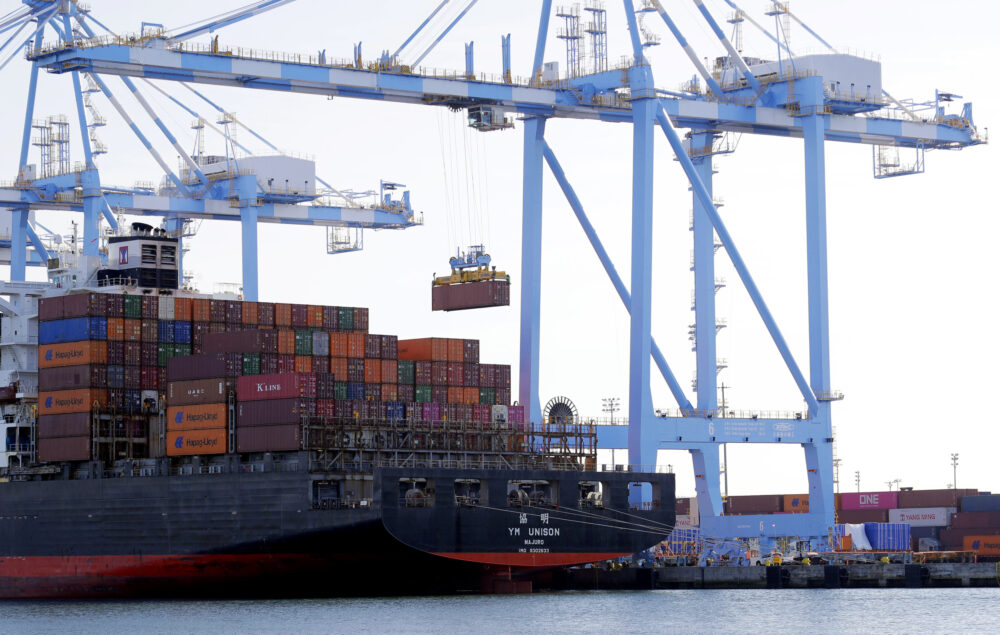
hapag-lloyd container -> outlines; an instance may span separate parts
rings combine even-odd
[[[996,556],[1000,555],[1000,536],[993,536],[987,535],[985,536],[967,536],[963,538],[963,550],[975,552],[980,555],[985,555]]]
[[[315,377],[304,373],[287,373],[285,374],[277,374],[241,377],[237,378],[237,397],[239,401],[249,401],[306,397],[315,398],[316,392],[316,386]]]
[[[889,510],[889,523],[906,523],[913,527],[943,527],[949,525],[951,517],[958,509],[954,507],[938,507],[934,508],[902,508]]]
[[[90,412],[95,403],[103,407],[107,402],[107,391],[102,389],[80,389],[49,392],[39,392],[38,399],[38,415]]]
[[[171,382],[167,384],[166,398],[168,406],[182,406],[213,403],[224,403],[226,396],[226,380],[220,378]]]
[[[898,492],[867,492],[855,493],[847,492],[842,494],[841,503],[842,510],[886,510],[898,508]]]
[[[185,406],[172,406],[167,408],[166,419],[167,430],[204,430],[225,428],[227,421],[227,404],[200,404]]]
[[[809,513],[809,494],[801,494],[799,495],[785,495],[783,499],[783,511],[787,513]]]
[[[47,368],[93,364],[107,364],[107,342],[85,340],[65,343],[38,345],[38,368]]]
[[[225,428],[219,429],[193,430],[167,431],[167,456],[218,454],[227,453],[227,432]]]

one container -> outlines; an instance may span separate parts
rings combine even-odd
[[[227,429],[190,430],[167,431],[167,456],[173,456],[221,454],[227,453]]]
[[[985,535],[983,536],[967,536],[963,538],[963,550],[976,552],[980,556],[1000,556],[1000,536],[993,536]]]
[[[237,397],[239,401],[252,401],[270,399],[278,399],[304,397],[315,398],[316,390],[316,377],[301,373],[287,373],[283,374],[262,375],[251,377],[240,377],[237,381]]]
[[[226,402],[225,380],[220,378],[182,381],[173,381],[168,383],[166,399],[169,406],[181,406],[205,404],[220,404]]]
[[[40,416],[37,423],[37,435],[39,439],[70,437],[88,437],[91,432],[91,414],[87,412]]]
[[[68,367],[46,368],[40,369],[38,375],[38,390],[43,391],[52,391],[73,390],[83,388],[107,388],[107,365],[82,365]]]
[[[173,406],[168,407],[166,415],[166,422],[167,430],[204,430],[225,428],[227,423],[227,414],[228,408],[226,404],[199,404],[201,405]]]
[[[301,449],[301,426],[297,424],[290,425],[262,426],[243,427],[238,430],[236,435],[237,451],[242,453],[255,452],[293,451]]]
[[[887,510],[899,507],[898,500],[898,492],[864,492],[858,493],[847,492],[842,494],[842,500],[841,504],[843,510],[872,510],[876,509]]]
[[[276,399],[258,401],[240,402],[237,406],[237,426],[241,428],[247,427],[285,425],[300,424],[303,414],[300,398]]]
[[[912,508],[906,509],[902,508],[889,510],[889,523],[906,523],[913,527],[943,527],[949,525],[952,516],[958,509],[954,507],[938,507],[934,508]]]
[[[37,439],[37,455],[39,462],[86,461],[90,460],[91,440],[89,436],[76,436],[76,437],[42,438]]]
[[[107,364],[107,341],[89,341],[89,340],[56,344],[38,345],[38,369],[81,365],[90,364]]]
[[[80,389],[49,392],[39,392],[38,399],[38,415],[90,412],[95,403],[99,406],[104,406],[107,402],[107,391],[103,389]]]

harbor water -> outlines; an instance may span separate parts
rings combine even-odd
[[[897,632],[996,632],[1000,588],[970,589],[714,590],[696,591],[560,592],[525,595],[247,601],[0,601],[0,633],[106,633],[126,630],[144,633],[394,633],[658,633],[838,633],[875,632],[890,629]]]

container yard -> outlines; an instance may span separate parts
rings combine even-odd
[[[833,413],[844,394],[832,383],[827,224],[828,145],[870,146],[875,179],[923,174],[925,151],[966,149],[987,142],[960,96],[935,89],[933,102],[893,97],[883,87],[882,62],[835,49],[782,3],[773,2],[774,34],[729,0],[726,17],[699,0],[693,18],[725,51],[713,61],[698,56],[660,0],[556,7],[541,0],[527,75],[513,73],[511,33],[500,33],[499,74],[484,72],[472,42],[465,42],[465,67],[445,71],[420,64],[477,3],[441,1],[395,50],[382,41],[374,58],[356,41],[351,55],[280,52],[226,42],[227,27],[295,3],[264,0],[174,30],[144,19],[137,33],[114,31],[77,0],[26,1],[0,20],[0,33],[17,29],[3,45],[30,65],[22,145],[16,180],[1,184],[0,260],[10,271],[0,286],[0,407],[6,443],[0,464],[0,598],[313,596],[476,592],[515,593],[541,588],[616,588],[993,586],[1000,568],[1000,497],[974,489],[901,488],[865,491],[841,492]],[[413,304],[359,262],[306,273],[284,252],[279,269],[330,304],[272,301],[286,290],[262,283],[262,222],[301,232],[320,226],[330,256],[364,251],[364,235],[425,225],[403,184],[380,178],[377,191],[335,187],[321,178],[316,161],[288,154],[199,90],[229,86],[228,100],[259,90],[458,114],[459,132],[440,130],[449,249],[446,274],[423,276],[424,304]],[[603,398],[608,419],[582,417],[570,395],[541,396],[543,253],[555,246],[542,240],[545,172],[553,178],[627,314],[628,338],[594,321],[562,372],[608,377],[610,367],[588,351],[617,342],[627,358],[627,416],[614,420],[619,398]],[[741,249],[751,244],[712,191],[719,158],[734,153],[742,135],[802,140],[804,249],[783,268],[804,270],[802,328],[788,328],[785,312],[761,291],[793,285],[759,281]],[[654,168],[655,141],[668,148],[690,194],[691,271],[690,390],[678,380],[677,346],[654,340],[654,298],[673,286],[654,281],[654,251],[675,252],[653,236]],[[628,127],[632,155],[628,282],[621,277],[607,248],[587,207],[606,207],[583,178],[566,172],[559,125]],[[723,263],[748,299],[751,319],[782,366],[774,379],[794,387],[794,408],[735,407],[727,402],[718,334],[729,323],[718,313]],[[473,154],[513,128],[522,135],[520,266],[514,275],[498,269],[489,250],[488,170]],[[803,485],[788,493],[729,496],[729,447],[785,446],[803,452]],[[115,186],[98,131],[108,123],[97,107],[107,108],[163,172],[160,180]],[[216,253],[202,264],[237,255],[241,281],[203,290],[186,256],[193,246]],[[697,72],[684,84],[664,83],[653,24],[674,40]],[[76,123],[36,105],[39,77],[71,86]],[[674,470],[658,454],[678,450],[692,463],[695,497],[677,499]],[[496,346],[485,313],[519,325],[517,350]],[[793,21],[826,51],[795,55],[787,37]],[[203,221],[237,227],[221,246],[195,240]],[[770,54],[760,58],[743,52],[743,27],[754,26]],[[115,95],[120,80],[145,116],[141,127]],[[353,277],[380,291],[373,302],[351,301]],[[566,305],[557,314],[563,325],[589,320],[579,305]],[[166,122],[194,117],[183,145]],[[412,277],[403,250],[392,255],[400,282]],[[561,280],[597,289],[581,267]],[[83,218],[55,231],[42,224],[72,213]],[[550,61],[549,39],[565,44],[565,61]],[[268,149],[255,153],[242,143],[249,136]],[[154,126],[163,134],[154,144],[142,129]],[[597,452],[611,449],[611,465],[599,463]],[[334,144],[326,128],[310,136]],[[69,161],[78,144],[84,162]]]

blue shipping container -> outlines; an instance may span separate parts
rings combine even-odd
[[[107,368],[107,380],[109,388],[124,388],[124,366],[120,365],[109,365]]]
[[[1000,512],[1000,495],[984,495],[980,494],[979,496],[966,496],[961,499],[961,512]]]
[[[911,548],[910,525],[903,523],[864,523],[865,533],[874,551],[909,551]]]
[[[80,317],[67,319],[43,322],[39,322],[39,344],[45,345],[90,340],[107,340],[107,319],[103,317]]]
[[[161,320],[158,324],[158,342],[163,343],[173,343],[175,340],[175,332],[174,321],[166,320]]]
[[[364,400],[365,392],[365,383],[351,382],[347,385],[348,393],[348,399],[353,400]]]
[[[388,420],[402,420],[404,417],[404,406],[402,402],[385,402],[385,418]]]
[[[698,555],[701,551],[701,539],[699,528],[675,528],[666,539],[667,547],[672,554],[683,555]]]
[[[180,344],[190,344],[191,342],[192,330],[191,323],[186,321],[174,321],[174,342]]]

